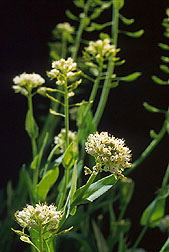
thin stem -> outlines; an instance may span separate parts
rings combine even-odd
[[[36,140],[33,136],[29,138],[31,138],[31,139],[32,150],[33,160],[34,158],[37,154],[37,145]],[[28,96],[28,106],[29,112],[32,118],[33,120],[34,118],[33,111],[32,96],[30,93]]]
[[[47,161],[44,169],[43,176],[44,177],[48,168],[50,163],[51,163],[51,161],[57,149],[59,148],[60,144],[56,145],[55,145],[53,149],[51,151],[47,159]]]
[[[39,248],[41,252],[43,252],[43,229],[40,225],[39,234]]]
[[[62,45],[61,52],[61,58],[65,58],[67,53],[67,42],[66,37],[64,32],[62,36],[62,40],[61,47]]]
[[[65,137],[65,150],[66,150],[69,144],[68,131],[69,133],[69,100],[68,95],[67,80],[64,86],[65,86],[64,104],[64,108],[65,120],[65,128],[66,132]]]
[[[64,106],[65,122],[65,151],[68,148],[69,144],[68,131],[69,133],[69,101],[68,94],[67,81],[66,79],[64,87],[65,91],[64,100]],[[69,181],[69,170],[67,166],[65,169],[64,179],[64,183],[63,192],[60,199],[58,206],[58,209],[61,209],[63,206],[64,201],[66,197],[67,190],[67,186]]]
[[[93,121],[97,128],[97,126],[99,123],[105,108],[106,104],[110,89],[110,85],[111,77],[114,71],[115,65],[113,61],[112,60],[112,56],[109,60],[108,66],[107,77],[105,80],[99,103],[94,117],[93,120]],[[113,7],[112,30],[112,34],[113,42],[115,46],[116,47],[117,47],[118,33],[119,15],[119,9]]]
[[[139,157],[135,162],[134,162],[132,167],[126,171],[125,175],[129,174],[131,172],[146,159],[157,145],[161,140],[164,136],[166,132],[166,121],[164,121],[163,125],[160,131],[157,135],[155,139],[152,140],[152,141]]]
[[[162,183],[162,188],[165,188],[168,183],[169,177],[169,164],[168,164],[164,177]]]
[[[169,249],[169,236],[168,238],[163,246],[160,250],[159,252],[166,252],[169,251],[165,249]]]
[[[80,45],[82,34],[85,26],[84,23],[85,19],[87,16],[87,15],[90,5],[91,0],[88,0],[84,8],[84,13],[81,13],[82,16],[81,17],[80,22],[77,33],[76,34],[75,42],[72,54],[72,59],[75,61],[77,57],[78,52]]]

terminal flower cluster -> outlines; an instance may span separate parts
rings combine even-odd
[[[111,172],[111,173],[115,175],[115,177],[122,177],[122,172],[123,172],[125,168],[129,168],[132,164],[130,163],[131,157],[130,151],[131,152],[127,146],[125,146],[125,141],[122,139],[114,138],[116,137],[110,135],[106,132],[101,132],[100,135],[97,131],[96,133],[92,134],[89,135],[87,141],[85,145],[86,152],[95,158],[96,165],[92,168],[96,171],[101,172],[102,170]]]
[[[64,32],[69,33],[73,33],[75,29],[73,29],[75,28],[68,23],[69,22],[63,22],[65,23],[60,23],[56,25],[55,30],[54,28],[53,33],[57,38],[59,34],[59,33],[63,33]]]
[[[89,46],[87,47],[85,47],[84,56],[85,59],[90,62],[90,60],[95,59],[97,63],[102,62],[105,60],[108,60],[110,56],[114,57],[119,50],[115,48],[115,45],[113,45],[110,43],[110,39],[107,38],[103,40],[91,41],[89,42]]]
[[[15,77],[13,80],[13,81],[15,85],[12,86],[16,93],[20,92],[22,94],[26,96],[31,92],[33,88],[36,88],[42,85],[45,81],[39,74],[34,74],[36,73],[29,74],[24,72],[20,75]]]
[[[59,136],[55,136],[54,141],[55,144],[58,145],[59,145],[59,153],[63,153],[65,150],[65,143],[66,129],[61,129],[60,133],[57,135]],[[73,132],[69,130],[68,133],[69,143],[70,143],[76,139],[76,132]]]
[[[57,79],[56,84],[60,85],[64,85],[67,81],[76,76],[80,74],[82,72],[78,71],[78,72],[76,71],[77,67],[77,63],[73,61],[73,60],[70,56],[67,60],[63,59],[63,58],[57,61],[53,61],[52,66],[52,70],[46,73],[52,79]]]
[[[40,226],[47,226],[51,228],[55,228],[59,222],[63,214],[63,212],[61,211],[57,211],[55,206],[54,205],[40,204],[36,204],[36,206],[28,205],[21,211],[17,211],[15,214],[15,216],[16,220],[21,227],[26,228],[33,228],[35,229],[39,227]]]

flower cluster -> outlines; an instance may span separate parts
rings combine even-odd
[[[60,23],[56,25],[55,30],[53,30],[54,35],[56,33],[68,32],[66,33],[73,33],[74,31],[74,27],[69,24],[68,22],[63,22],[65,23]]]
[[[45,81],[39,74],[34,74],[36,73],[29,74],[24,72],[20,75],[15,77],[13,80],[13,81],[15,85],[12,86],[16,93],[20,92],[22,94],[26,96],[31,92],[33,88],[36,88],[42,85]]]
[[[39,224],[41,226],[46,226],[49,228],[55,228],[59,222],[63,214],[63,212],[61,211],[56,211],[56,207],[53,205],[40,204],[36,204],[35,208],[31,205],[27,205],[22,211],[17,211],[15,214],[15,216],[16,220],[21,227],[26,228],[38,228]]]
[[[65,150],[65,141],[66,131],[65,129],[61,129],[60,134],[59,132],[58,136],[55,136],[54,141],[55,144],[58,145],[59,145],[59,153],[63,153]],[[76,132],[73,132],[69,130],[68,133],[69,143],[70,143],[76,139]]]
[[[84,57],[90,63],[91,60],[95,59],[97,63],[103,62],[104,60],[108,60],[110,56],[114,57],[119,50],[115,48],[115,45],[111,45],[110,42],[111,41],[107,38],[103,40],[91,41],[90,40],[89,45],[90,46],[86,47],[85,46]]]
[[[47,75],[52,79],[57,79],[56,84],[60,85],[64,85],[67,81],[68,80],[72,80],[70,79],[80,74],[80,70],[79,72],[76,71],[77,67],[77,63],[74,62],[72,58],[69,57],[67,60],[63,59],[63,58],[57,61],[53,61],[52,66],[53,69],[51,71],[47,72]]]
[[[92,134],[89,135],[87,141],[85,145],[86,152],[95,158],[96,165],[94,166],[94,170],[99,172],[103,170],[108,171],[112,173],[117,177],[122,175],[122,170],[123,172],[125,168],[131,167],[132,164],[128,162],[130,162],[131,156],[129,148],[126,146],[124,140],[116,138],[112,135],[111,137],[107,132],[101,132],[100,135],[97,131],[96,133]]]

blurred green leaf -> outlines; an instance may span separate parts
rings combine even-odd
[[[121,14],[119,14],[119,16],[122,22],[126,25],[130,25],[134,23],[136,21],[133,19],[129,19],[125,17]]]
[[[92,223],[94,234],[96,240],[98,252],[109,252],[109,249],[106,241],[102,233],[100,228],[98,226],[94,220],[93,219]]]
[[[121,81],[130,82],[134,81],[139,77],[140,77],[142,73],[140,72],[136,72],[134,73],[133,73],[129,75],[123,77],[119,77],[117,78]]]
[[[169,67],[165,65],[160,65],[160,69],[164,72],[168,74],[169,74]]]
[[[148,104],[147,102],[144,102],[143,105],[146,110],[150,112],[157,113],[164,113],[167,111],[159,109],[153,106]]]
[[[160,219],[164,216],[165,210],[165,200],[164,198],[160,198],[160,199],[157,198],[150,203],[150,204],[144,211],[141,218],[141,222],[140,222],[143,226],[147,225],[153,228],[154,227],[159,223]]]
[[[153,140],[154,139],[158,136],[156,132],[152,129],[150,131],[150,136]]]
[[[63,166],[67,169],[69,169],[73,166],[77,155],[78,149],[77,150],[77,145],[76,141],[73,141],[73,143],[72,141],[66,150],[63,156],[62,162]]]
[[[85,5],[84,0],[75,0],[73,1],[76,6],[80,8],[84,8]]]
[[[30,110],[29,109],[26,115],[25,124],[25,129],[30,137],[31,138],[35,138],[35,139],[37,138],[39,133],[39,129],[33,116]]]
[[[160,43],[158,44],[161,49],[165,50],[169,50],[169,45],[162,43]]]
[[[120,30],[119,32],[133,38],[137,38],[141,37],[144,33],[144,30],[142,29],[140,30],[139,30],[135,32],[129,32]]]
[[[154,75],[153,74],[152,79],[156,84],[163,85],[169,85],[169,80],[167,81],[165,81]]]
[[[66,12],[65,12],[68,18],[72,19],[70,20],[78,21],[80,19],[74,15],[70,10],[66,10]]]
[[[169,63],[169,57],[161,56],[161,60],[166,63]]]
[[[48,193],[53,184],[55,183],[58,177],[59,173],[59,168],[57,167],[54,169],[50,170],[46,172],[45,176],[44,176],[36,187],[36,191],[38,198],[38,199],[43,201],[45,200]]]

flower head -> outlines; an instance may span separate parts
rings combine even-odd
[[[90,64],[91,59],[96,60],[97,63],[102,62],[105,60],[108,60],[110,56],[115,56],[118,50],[118,49],[115,48],[115,45],[110,44],[110,39],[107,38],[103,40],[91,41],[90,40],[89,45],[90,46],[86,47],[85,46],[84,57]]]
[[[39,225],[44,226],[46,225],[51,228],[51,226],[56,227],[60,220],[63,214],[62,211],[56,211],[56,207],[54,205],[40,204],[41,203],[35,205],[35,207],[31,205],[27,205],[22,211],[17,211],[15,214],[15,216],[16,220],[21,227],[26,228],[37,228]]]
[[[122,176],[122,170],[123,172],[125,168],[131,167],[132,164],[128,162],[130,162],[131,156],[129,148],[126,146],[124,140],[116,138],[112,135],[113,136],[110,135],[106,132],[101,132],[100,135],[97,131],[96,133],[92,134],[89,135],[86,143],[85,149],[86,147],[86,152],[95,158],[96,165],[94,166],[94,170],[98,171],[102,171],[102,170],[111,172],[112,173],[116,176]]]
[[[15,85],[13,85],[13,90],[14,88],[15,92],[19,92],[23,94],[24,95],[28,95],[28,93],[32,91],[33,88],[36,88],[42,85],[45,81],[39,74],[34,74],[36,73],[29,74],[24,72],[20,75],[15,77],[13,80],[13,81]]]
[[[60,85],[64,85],[67,80],[69,80],[74,77],[81,73],[76,71],[77,67],[77,62],[76,64],[70,56],[67,60],[63,59],[63,58],[57,61],[53,61],[52,64],[52,70],[46,73],[52,79],[56,78],[57,79],[56,84]]]
[[[55,144],[58,145],[59,145],[59,153],[63,153],[65,150],[65,143],[66,131],[65,129],[61,129],[60,134],[59,132],[58,136],[55,136],[54,141]],[[69,130],[68,133],[69,143],[70,143],[76,139],[76,132],[73,132]]]
[[[62,38],[63,36],[67,38],[69,40],[67,41],[72,41],[72,36],[71,36],[75,29],[75,28],[68,23],[69,22],[63,22],[65,23],[60,23],[56,25],[56,26],[52,32],[54,37],[58,39]]]

